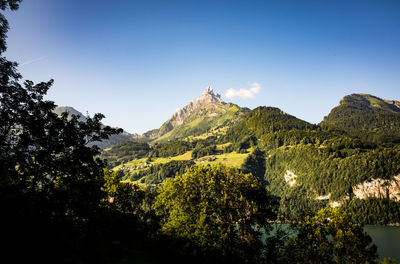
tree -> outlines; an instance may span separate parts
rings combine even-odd
[[[289,239],[280,259],[282,263],[373,263],[377,263],[376,245],[371,245],[372,239],[363,231],[362,227],[355,225],[351,220],[351,216],[336,208],[334,209],[327,209],[321,210],[314,216],[307,216],[295,229],[297,235]]]
[[[252,262],[259,262],[262,257],[262,246],[261,237],[262,231],[268,233],[270,227],[267,221],[275,218],[275,201],[268,194],[259,180],[251,174],[240,173],[236,170],[219,165],[211,167],[195,165],[188,169],[186,173],[173,179],[167,179],[162,186],[156,198],[155,207],[162,218],[161,225],[162,232],[178,239],[183,239],[207,251],[218,250],[224,256],[228,258],[235,256],[243,261]]]
[[[265,152],[261,150],[257,147],[246,159],[241,168],[242,169],[244,173],[251,173],[255,176],[262,182],[265,184],[265,180],[264,177],[266,169],[265,156]]]
[[[125,213],[134,214],[140,217],[145,213],[144,208],[144,204],[146,196],[146,190],[137,185],[130,182],[121,182],[117,172],[105,169],[104,173],[105,177],[105,183],[103,189],[108,195],[104,202],[109,206],[118,211]]]
[[[7,245],[3,250],[14,257],[14,262],[27,262],[17,258],[29,257],[32,263],[36,257],[42,261],[45,255],[56,254],[65,251],[69,252],[64,261],[69,262],[80,262],[76,259],[69,259],[77,249],[75,245],[80,243],[88,237],[84,227],[100,209],[100,203],[106,194],[101,188],[104,184],[103,171],[105,164],[99,157],[99,148],[95,146],[89,147],[88,143],[105,139],[111,135],[122,131],[101,125],[101,120],[104,116],[96,113],[93,118],[87,117],[86,121],[79,121],[77,116],[68,119],[68,113],[63,113],[61,117],[54,113],[55,103],[44,99],[48,89],[53,85],[53,80],[36,84],[27,80],[22,85],[20,81],[22,77],[17,70],[17,63],[8,61],[2,54],[7,49],[5,40],[8,27],[8,23],[3,14],[0,14],[0,196],[2,217],[0,222],[3,244]],[[0,9],[4,11],[8,8],[15,11],[19,6],[20,0],[0,0]]]
[[[0,121],[0,166],[2,175],[0,187],[5,188],[19,186],[19,190],[41,193],[49,199],[56,197],[60,203],[58,207],[63,215],[66,211],[71,215],[86,214],[98,205],[103,172],[104,162],[97,157],[100,152],[96,146],[88,147],[89,143],[106,139],[111,135],[122,131],[101,125],[102,114],[95,114],[93,118],[87,117],[86,121],[79,121],[77,115],[67,119],[67,112],[60,117],[52,111],[57,107],[54,102],[43,99],[54,80],[36,84],[27,80],[21,86],[20,81],[22,77],[16,70],[17,63],[7,61],[4,57],[1,57],[0,64]],[[20,1],[12,0],[2,0],[0,4],[2,10],[9,7],[13,10],[17,9]],[[8,23],[1,14],[2,28],[1,42],[5,42],[5,34],[8,28]],[[5,45],[1,44],[0,51],[5,52]],[[89,199],[90,195],[94,199]]]

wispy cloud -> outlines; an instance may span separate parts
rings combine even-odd
[[[242,88],[238,90],[236,90],[232,88],[227,89],[225,96],[229,99],[231,99],[235,97],[239,97],[243,99],[249,99],[254,98],[254,95],[259,93],[261,86],[259,83],[255,82],[253,83],[252,83],[250,88],[248,89],[244,89]]]
[[[49,56],[43,56],[41,57],[27,61],[20,63],[19,66],[24,66],[34,63],[38,62],[47,58]]]

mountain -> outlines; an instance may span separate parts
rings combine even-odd
[[[110,161],[110,167],[120,173],[124,179],[146,184],[158,184],[168,177],[173,177],[187,166],[195,164],[211,164],[222,163],[228,166],[240,168],[259,177],[273,196],[280,197],[280,214],[289,219],[296,219],[306,211],[338,206],[349,212],[357,212],[356,222],[372,224],[398,222],[399,217],[400,177],[400,102],[391,100],[384,100],[374,96],[365,94],[352,94],[344,97],[341,101],[319,125],[312,124],[284,112],[279,108],[263,106],[250,110],[225,101],[208,86],[201,95],[176,112],[159,128],[146,132],[141,138],[150,142],[124,142],[104,151],[102,156]]]
[[[226,136],[228,140],[235,141],[240,141],[244,137],[254,136],[258,139],[266,134],[271,133],[278,131],[301,130],[306,130],[315,129],[317,126],[297,118],[284,112],[278,108],[261,106],[254,109],[242,120],[235,126],[232,127],[227,131]]]
[[[104,149],[108,148],[118,143],[125,141],[132,140],[138,136],[137,134],[131,134],[125,131],[122,132],[122,133],[115,135],[110,136],[109,139],[97,142],[93,142],[89,144],[92,145],[97,145],[99,148]],[[86,121],[86,117],[80,112],[72,107],[68,106],[62,106],[55,108],[53,112],[60,116],[63,112],[68,112],[69,116],[76,115],[74,116],[79,116],[79,121]]]
[[[393,100],[385,100],[369,94],[352,94],[344,97],[338,106],[332,109],[328,116],[327,115],[321,123],[322,126],[334,127],[345,131],[352,135],[357,136],[366,137],[370,140],[375,141],[391,141],[400,142],[400,102]]]
[[[64,112],[68,112],[69,114],[69,116],[76,115],[74,116],[79,116],[79,121],[86,121],[86,117],[83,114],[72,107],[68,106],[59,106],[61,107],[57,107],[52,111],[55,113],[60,116]]]
[[[225,130],[232,125],[236,123],[244,117],[249,111],[249,109],[240,107],[234,104],[224,102],[219,94],[215,93],[211,87],[207,87],[201,95],[173,114],[170,119],[165,122],[159,129],[155,129],[144,133],[144,136],[155,141],[166,141],[174,139],[182,139],[191,136],[199,136],[206,133],[214,134],[218,134]]]

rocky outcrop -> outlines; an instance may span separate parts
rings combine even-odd
[[[329,192],[328,194],[317,196],[315,199],[320,201],[329,200],[331,195]]]
[[[297,175],[293,174],[295,173],[289,170],[286,170],[286,173],[284,174],[284,178],[287,184],[289,184],[290,187],[293,187],[296,183],[296,181]]]
[[[213,103],[223,103],[223,100],[222,100],[220,95],[214,92],[212,88],[209,85],[204,91],[201,96],[200,96],[196,98],[188,104],[181,109],[174,113],[169,121],[169,122],[173,127],[177,125],[181,125],[192,112],[196,109],[202,106]]]
[[[209,85],[200,96],[196,98],[192,101],[182,108],[176,111],[169,120],[164,123],[158,130],[153,130],[145,133],[144,135],[148,137],[154,137],[161,136],[167,133],[173,129],[177,126],[182,125],[189,116],[197,109],[203,106],[216,103],[225,104],[220,95],[214,92],[212,88]]]
[[[361,183],[354,187],[353,188],[353,195],[359,199],[364,199],[369,197],[384,198],[388,198],[395,201],[400,201],[400,174],[395,176],[390,180],[379,179],[375,179],[371,181]]]
[[[358,199],[365,199],[370,197],[379,198],[388,198],[395,201],[400,201],[400,175],[398,175],[393,177],[393,178],[389,180],[381,179],[376,179],[369,181],[363,182],[352,188],[354,197]],[[344,201],[349,199],[350,197],[347,195],[341,198],[341,200],[337,201],[330,201],[330,207],[340,207],[344,202]],[[330,193],[319,196],[314,199],[318,200],[326,200],[330,199]]]

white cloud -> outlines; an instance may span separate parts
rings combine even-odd
[[[254,95],[259,93],[261,86],[259,83],[255,82],[251,84],[251,88],[247,89],[244,89],[242,88],[238,90],[236,90],[232,88],[227,89],[225,96],[229,99],[231,99],[235,97],[239,97],[243,99],[249,99],[254,98]]]

